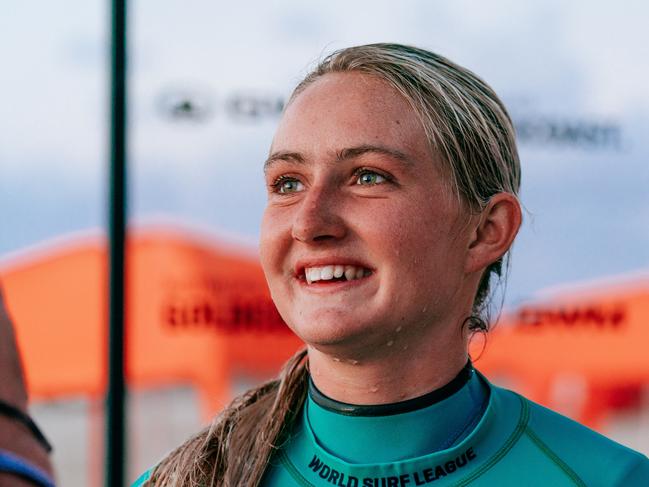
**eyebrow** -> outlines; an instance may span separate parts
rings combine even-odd
[[[295,162],[300,164],[304,164],[305,160],[303,156],[299,153],[295,152],[283,151],[279,151],[271,154],[268,158],[264,163],[264,172],[275,163],[281,161]]]
[[[359,157],[366,154],[371,153],[385,155],[410,165],[412,161],[406,154],[396,149],[382,146],[364,144],[359,146],[342,149],[336,153],[336,162],[341,162]],[[283,151],[279,151],[270,155],[264,164],[264,172],[277,161],[284,161],[295,162],[299,164],[305,164],[306,160],[300,153],[296,152]]]

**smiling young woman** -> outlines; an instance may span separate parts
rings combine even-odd
[[[329,56],[296,88],[284,112],[264,167],[269,197],[261,228],[261,259],[274,302],[286,322],[308,346],[288,363],[278,378],[236,399],[209,427],[173,452],[140,480],[148,485],[381,487],[423,485],[639,485],[649,476],[648,459],[532,403],[512,392],[495,387],[474,370],[468,358],[468,339],[476,330],[487,331],[486,305],[491,277],[501,275],[502,263],[522,221],[518,196],[520,169],[511,121],[496,94],[473,73],[431,52],[397,44],[377,44],[344,49]]]
[[[520,208],[514,195],[505,193],[484,222],[454,195],[439,159],[428,140],[420,120],[407,101],[397,90],[380,78],[359,72],[325,74],[303,88],[289,103],[277,131],[265,169],[270,196],[261,227],[261,259],[275,304],[286,322],[308,344],[311,375],[318,388],[327,395],[354,404],[390,403],[423,394],[451,380],[467,361],[467,333],[460,333],[461,324],[470,313],[483,269],[505,253],[520,224]],[[359,277],[352,280],[334,275],[349,266]],[[483,237],[484,229],[497,234],[487,250]]]

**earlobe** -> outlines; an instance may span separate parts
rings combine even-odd
[[[510,247],[521,225],[522,217],[520,203],[515,195],[508,193],[498,193],[492,197],[482,212],[477,225],[473,231],[469,243],[465,269],[466,273],[481,272],[488,266],[503,256]]]

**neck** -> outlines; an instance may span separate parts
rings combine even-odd
[[[311,376],[315,386],[325,395],[337,401],[360,405],[375,405],[399,402],[421,396],[450,382],[466,364],[468,358],[466,337],[458,332],[456,326],[445,329],[426,337],[419,336],[417,340],[394,343],[370,355],[360,356],[338,353],[309,346],[309,364]]]

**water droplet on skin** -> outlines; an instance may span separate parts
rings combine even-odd
[[[402,326],[398,326],[395,331],[397,333],[399,333],[402,329],[403,327]]]
[[[395,343],[393,342],[395,341],[391,340],[387,342],[387,346],[390,347]]]
[[[332,359],[336,362],[340,362],[341,361],[340,358],[336,357],[335,357]]]
[[[353,365],[358,365],[359,363],[359,361],[357,360],[350,360],[349,363]]]
[[[378,392],[379,388],[375,386],[370,388],[370,392],[374,393]]]
[[[404,351],[408,349],[408,345],[404,345],[403,348]]]

